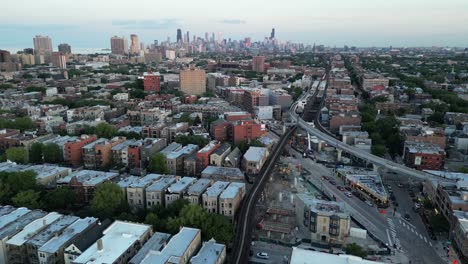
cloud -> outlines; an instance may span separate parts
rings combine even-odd
[[[25,31],[29,31],[33,30],[40,31],[45,30],[50,31],[65,30],[76,29],[79,27],[76,25],[56,24],[0,24],[0,29],[15,30]]]
[[[161,19],[159,20],[113,20],[112,23],[113,26],[120,27],[126,29],[167,29],[176,27],[180,25],[180,20],[178,19]]]
[[[227,24],[245,24],[246,22],[245,20],[235,19],[225,19],[221,21],[220,22],[220,23]]]

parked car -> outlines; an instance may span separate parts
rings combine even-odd
[[[328,182],[332,185],[336,185],[336,182],[331,180]]]
[[[352,191],[352,188],[348,187],[345,187],[346,190],[350,192]]]
[[[411,219],[409,214],[407,213],[405,213],[404,218],[406,221],[410,221]]]
[[[321,180],[328,180],[328,177],[327,176],[323,176],[322,175]]]
[[[345,191],[345,188],[341,186],[337,186],[337,189],[341,191]]]
[[[352,197],[352,193],[350,192],[345,192],[345,195],[348,197]]]
[[[255,255],[259,258],[264,259],[269,259],[269,257],[268,253],[264,252],[260,252]]]

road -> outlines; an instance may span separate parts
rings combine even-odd
[[[247,263],[249,253],[252,229],[255,224],[252,220],[254,219],[255,210],[255,205],[269,177],[269,175],[273,169],[276,162],[283,150],[291,135],[295,132],[296,126],[293,126],[287,130],[285,134],[281,138],[274,150],[271,154],[267,162],[263,167],[261,173],[257,176],[253,185],[242,206],[238,219],[236,231],[236,239],[232,251],[236,254],[233,254],[233,260],[232,262],[236,264]]]
[[[344,186],[343,181],[336,177],[330,169],[307,158],[301,158],[301,163],[303,168],[311,173],[304,177],[330,197],[336,197],[337,201],[345,203],[348,210],[353,219],[364,227],[372,236],[391,247],[401,248],[402,252],[410,258],[412,264],[419,263],[427,263],[431,264],[445,263],[436,252],[434,248],[435,242],[430,239],[425,228],[417,214],[411,214],[411,222],[404,220],[398,210],[408,210],[412,207],[412,202],[408,194],[405,195],[403,190],[395,190],[400,204],[405,204],[405,206],[401,206],[393,216],[393,210],[389,209],[382,211],[377,209],[375,205],[371,207],[361,200],[354,196],[350,197],[345,196],[343,192],[338,190],[337,187],[327,181],[320,180],[321,176],[326,176],[331,178],[339,185]],[[301,155],[297,151],[297,155]]]
[[[322,132],[318,129],[310,125],[301,118],[297,116],[293,110],[291,110],[291,118],[296,121],[298,126],[307,131],[309,134],[314,135],[318,138],[325,141],[335,148],[340,149],[355,156],[368,162],[391,171],[424,180],[436,180],[453,181],[450,179],[443,179],[439,177],[428,174],[421,171],[415,170],[405,166],[383,158],[378,157],[355,147],[342,142],[334,138],[327,134]],[[291,108],[294,109],[294,106]]]

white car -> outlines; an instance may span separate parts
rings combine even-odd
[[[260,252],[255,255],[259,258],[264,259],[269,259],[269,257],[268,253],[264,252]]]
[[[365,203],[371,207],[373,207],[373,203],[367,200],[366,201]]]
[[[345,192],[345,195],[348,197],[352,197],[352,193],[350,192]]]

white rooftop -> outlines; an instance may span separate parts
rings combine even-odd
[[[213,239],[209,241],[205,242],[200,250],[197,255],[193,257],[190,261],[191,264],[216,264],[221,256],[221,255],[225,248],[224,244],[215,243],[217,242]]]
[[[97,249],[97,241],[85,251],[77,258],[74,261],[74,263],[98,264],[105,263],[113,263],[131,246],[136,242],[140,240],[141,236],[150,231],[151,227],[147,225],[133,223],[120,221],[116,221],[102,233],[105,235],[101,238],[103,247],[102,251]]]
[[[32,222],[23,228],[23,230],[14,236],[9,240],[8,239],[7,244],[17,246],[21,246],[33,236],[55,221],[62,216],[61,214],[54,212],[48,214],[42,218],[40,218]]]
[[[8,214],[4,215],[0,217],[0,229],[4,227],[10,223],[15,221],[22,216],[30,212],[30,210],[22,207],[23,208],[19,208],[13,211]]]
[[[228,187],[221,193],[220,198],[221,199],[228,199],[233,198],[239,193],[242,188],[245,188],[245,184],[244,183],[236,182],[232,182],[234,183],[230,183]]]
[[[244,155],[244,158],[248,161],[254,162],[258,162],[266,155],[267,151],[267,149],[263,147],[250,147]]]
[[[183,191],[197,179],[193,177],[183,177],[177,182],[171,185],[168,189],[169,192],[172,193],[179,193],[182,191]]]
[[[383,262],[377,262],[366,260],[356,256],[346,255],[338,255],[325,253],[314,251],[293,247],[293,250],[291,258],[290,264],[322,264],[326,263],[341,264],[379,264]]]
[[[205,195],[208,197],[218,197],[221,192],[229,185],[229,182],[219,181],[217,181],[210,187],[206,190]]]

